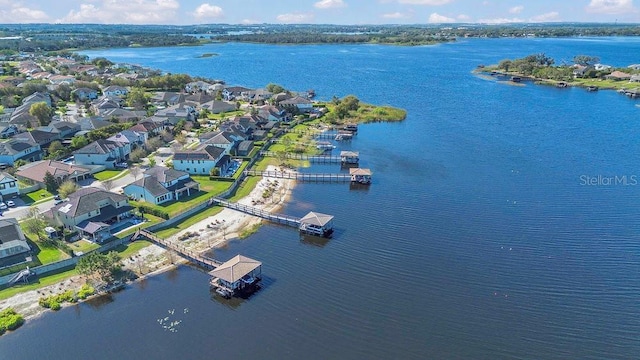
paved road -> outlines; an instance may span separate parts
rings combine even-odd
[[[19,198],[13,200],[17,206],[3,211],[2,213],[2,217],[7,218],[15,218],[19,220],[24,219],[27,215],[29,210],[29,206],[25,205]],[[41,213],[48,210],[55,205],[53,200],[49,200],[44,202],[37,205],[36,206]]]

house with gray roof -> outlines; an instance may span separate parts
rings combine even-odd
[[[70,195],[68,200],[54,206],[51,210],[54,221],[58,224],[71,231],[78,230],[82,234],[99,243],[111,236],[108,231],[112,226],[125,219],[131,216],[131,212],[133,208],[129,205],[127,196],[92,187],[88,187],[80,189]]]
[[[0,221],[0,266],[6,266],[25,261],[25,254],[28,254],[31,250],[21,229],[16,218],[2,218]]]
[[[213,114],[218,114],[227,112],[231,112],[236,110],[236,104],[225,101],[213,100],[201,104],[198,108],[207,110]]]
[[[124,87],[115,85],[110,85],[112,86],[108,86],[103,89],[102,90],[103,94],[107,96],[114,96],[119,97],[126,96],[128,93],[128,89]]]
[[[137,147],[143,147],[148,138],[148,132],[140,132],[129,130],[124,130],[120,132],[115,134],[107,139],[108,140],[122,143],[126,143],[130,144],[132,150]]]
[[[101,165],[113,170],[116,166],[116,163],[122,162],[127,160],[131,152],[131,144],[109,140],[99,139],[74,152],[74,157],[76,165]]]
[[[292,110],[296,109],[300,112],[310,112],[313,107],[313,102],[303,97],[299,96],[295,96],[295,97],[281,101],[279,102],[279,106],[283,107],[283,108],[288,110]]]
[[[157,205],[174,200],[178,200],[186,196],[187,197],[199,191],[199,183],[191,179],[189,173],[159,166],[156,166],[145,171],[142,178],[124,187],[124,193],[131,198],[137,200],[142,200]]]
[[[18,180],[11,175],[3,171],[4,172],[0,172],[0,198],[3,201],[10,199],[19,195]]]
[[[24,160],[28,162],[36,161],[41,159],[43,155],[40,145],[28,139],[22,139],[12,138],[7,141],[0,143],[0,163],[4,163],[13,166],[16,160]]]
[[[233,150],[239,142],[243,141],[244,138],[233,133],[225,131],[216,131],[202,134],[198,137],[201,144],[210,144],[224,149],[227,154],[231,154]]]
[[[71,92],[71,96],[79,101],[87,101],[94,100],[98,98],[98,91],[90,88],[83,87],[75,89]]]
[[[201,175],[208,175],[212,173],[212,169],[216,168],[219,174],[225,173],[229,166],[231,158],[225,151],[224,149],[210,144],[204,144],[193,150],[184,150],[178,151],[174,154],[173,161],[174,169],[192,174]]]
[[[15,124],[11,124],[3,123],[1,124],[0,125],[0,138],[6,139],[14,135],[20,133],[18,128]]]

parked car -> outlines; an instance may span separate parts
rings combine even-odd
[[[57,205],[63,202],[63,200],[58,197],[57,200],[55,197],[54,200],[54,205]]]
[[[4,202],[0,202],[0,210],[4,210],[8,209],[8,207],[6,203]]]
[[[10,201],[12,200],[6,202],[6,203],[8,207],[14,207],[17,205],[13,202],[15,201]]]
[[[125,162],[120,162],[122,163],[117,163],[114,165],[118,168],[128,168],[128,164]]]

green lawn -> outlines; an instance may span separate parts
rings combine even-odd
[[[114,251],[118,252],[119,256],[123,259],[128,258],[142,249],[152,244],[152,242],[145,240],[138,240],[131,243],[121,245],[115,248]]]
[[[100,245],[97,244],[83,239],[68,244],[70,248],[77,252],[81,252],[86,253],[99,247]]]
[[[39,190],[26,194],[20,196],[21,199],[28,205],[32,204],[37,201],[44,200],[53,196],[53,194],[52,194],[45,189],[39,189]]]
[[[102,181],[113,178],[121,174],[123,170],[103,170],[103,171],[93,174],[94,177],[98,180]]]
[[[73,276],[78,275],[75,269],[72,269],[56,273],[53,273],[47,276],[39,278],[37,283],[34,283],[26,285],[17,285],[0,291],[0,301],[11,297],[17,294],[32,290],[38,289],[43,287],[57,283],[66,279]]]
[[[39,242],[34,242],[39,249],[37,256],[38,259],[43,265],[48,264],[62,260],[68,258],[69,256],[51,244]]]

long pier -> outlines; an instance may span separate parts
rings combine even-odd
[[[287,171],[267,171],[249,170],[245,170],[245,175],[250,176],[263,176],[276,178],[287,179],[305,182],[350,182],[351,178],[350,174],[340,173],[303,173]]]
[[[261,151],[260,154],[265,157],[276,157],[283,156],[288,159],[299,160],[304,160],[309,161],[314,163],[337,164],[342,162],[341,156],[317,155],[309,155],[293,153],[288,153],[278,154],[277,152],[269,151]]]
[[[173,251],[195,264],[207,269],[212,270],[216,268],[222,264],[222,262],[211,258],[209,258],[188,249],[179,243],[175,243],[159,237],[150,231],[143,229],[138,229],[131,239],[133,241],[140,237],[144,237],[166,249]]]
[[[252,206],[231,202],[221,198],[212,198],[213,202],[220,206],[222,206],[231,209],[264,219],[274,223],[285,225],[297,228],[301,227],[300,226],[300,218],[295,217],[282,214],[272,213]]]

